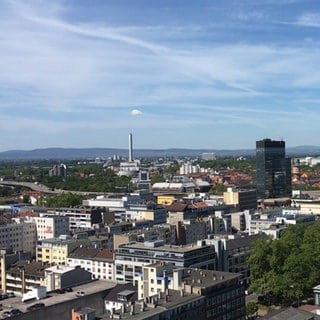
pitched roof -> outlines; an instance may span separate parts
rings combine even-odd
[[[22,260],[18,261],[10,267],[9,267],[7,271],[8,273],[19,274],[19,276],[24,269],[25,276],[45,277],[44,276],[45,272],[43,271],[47,268],[50,267],[50,263],[45,263],[33,261],[20,261]]]
[[[188,205],[182,202],[178,201],[176,202],[175,202],[169,206],[167,208],[168,211],[173,212],[183,212],[187,210]]]
[[[70,253],[68,257],[71,258],[80,258],[84,259],[93,260],[113,259],[113,250],[105,249],[98,249],[92,248],[80,247],[75,249],[72,253]]]
[[[228,239],[226,242],[226,250],[230,250],[243,247],[250,246],[253,242],[262,237],[266,237],[266,235],[264,234],[253,234],[255,235],[246,236],[233,239]]]
[[[130,283],[125,283],[127,284],[118,284],[113,288],[111,290],[104,299],[106,301],[118,301],[118,294],[128,294],[128,298],[133,302],[138,300],[138,295],[137,288]]]
[[[201,201],[197,201],[199,202],[194,202],[194,206],[196,206],[198,208],[208,208],[208,206],[205,202]]]

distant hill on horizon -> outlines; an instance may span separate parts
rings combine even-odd
[[[123,157],[128,157],[128,149],[106,148],[39,148],[41,149],[27,150],[12,150],[0,152],[0,160],[52,160],[57,159],[61,160],[94,159],[98,157],[104,158],[111,157],[115,155]],[[195,157],[200,155],[205,152],[214,152],[217,157],[240,157],[238,156],[250,157],[255,156],[255,149],[216,150],[208,149],[188,149],[171,148],[167,149],[138,149],[134,150],[134,158],[143,158],[178,157]],[[320,155],[320,146],[307,146],[300,146],[287,148],[286,152],[288,156],[311,156]]]

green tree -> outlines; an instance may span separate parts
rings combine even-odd
[[[30,203],[30,196],[28,195],[24,195],[22,201],[24,203]]]
[[[46,205],[49,207],[57,207],[55,208],[64,207],[72,207],[77,206],[82,204],[83,196],[75,194],[68,192],[69,193],[64,193],[54,196],[47,197],[46,201]]]
[[[246,314],[247,318],[249,318],[255,315],[257,312],[259,308],[257,302],[253,301],[250,301],[246,303]]]
[[[156,175],[156,176],[151,177],[151,184],[157,183],[159,182],[163,182],[165,181],[164,177],[160,175]]]
[[[279,240],[273,240],[269,238],[262,238],[255,242],[253,253],[248,260],[250,271],[250,290],[255,292],[264,294],[266,290],[272,290],[273,293],[281,298],[284,303],[298,301],[309,294],[313,286],[317,285],[320,281],[319,269],[320,267],[320,250],[319,246],[320,238],[320,220],[313,225],[301,224],[291,226],[284,230]]]
[[[248,259],[248,263],[250,267],[250,290],[257,293],[264,294],[267,289],[268,289],[269,285],[269,275],[271,271],[270,258],[272,254],[272,239],[266,237],[264,238],[260,238],[254,243],[253,248],[253,252]]]
[[[224,194],[222,193],[227,191],[227,187],[225,185],[221,184],[217,184],[211,188],[209,192],[213,194]]]

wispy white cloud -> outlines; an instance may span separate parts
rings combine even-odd
[[[320,26],[320,13],[304,13],[299,17],[295,23],[296,24],[302,26],[308,27],[312,27],[319,28]]]
[[[186,19],[175,24],[133,24],[114,24],[100,18],[88,20],[72,16],[72,4],[62,1],[52,3],[34,0],[29,2],[17,1],[3,1],[0,5],[0,110],[14,110],[10,119],[17,118],[17,128],[46,130],[51,133],[80,131],[86,126],[93,130],[95,125],[103,127],[106,122],[97,118],[113,119],[107,124],[109,128],[123,128],[130,127],[141,128],[198,127],[214,123],[222,127],[229,124],[267,129],[272,123],[271,118],[278,116],[286,123],[297,121],[305,115],[298,107],[302,105],[310,111],[310,104],[314,107],[313,101],[318,100],[316,92],[320,84],[320,76],[317,71],[320,44],[316,41],[305,42],[295,41],[282,43],[278,40],[263,42],[256,35],[252,38],[244,37],[228,42],[220,20],[205,21]],[[255,9],[247,12],[243,6],[227,14],[242,22],[268,21],[271,12],[264,10],[247,0],[246,4]],[[318,15],[303,14],[295,22],[300,25],[316,27],[320,20]],[[129,118],[133,106],[144,106],[143,117]],[[94,112],[100,113],[91,123],[82,119]],[[46,118],[56,112],[65,116],[66,120]],[[230,22],[227,32],[238,32]],[[17,116],[19,110],[28,113],[28,117]],[[304,91],[303,99],[299,99],[300,91]],[[119,115],[114,111],[111,115],[111,110],[119,110]],[[313,111],[314,120],[318,115]]]

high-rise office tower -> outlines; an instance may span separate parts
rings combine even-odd
[[[256,142],[256,182],[257,196],[264,199],[268,198],[287,197],[291,196],[291,159],[285,156],[285,141],[276,141],[269,139],[264,139]]]

